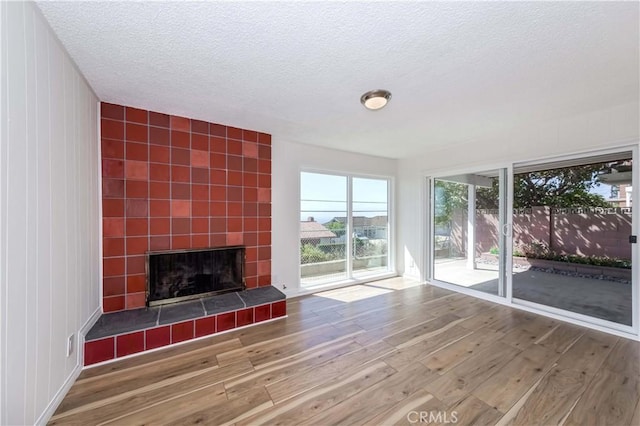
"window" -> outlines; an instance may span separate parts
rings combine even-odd
[[[352,278],[361,279],[390,272],[389,179],[371,178],[306,172],[302,172],[300,179],[301,186],[300,203],[300,251],[301,285],[309,286],[343,281]]]

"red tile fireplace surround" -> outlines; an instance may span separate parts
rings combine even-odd
[[[284,295],[271,287],[271,136],[267,134],[102,102],[101,120],[103,239],[103,315],[86,337],[84,365],[88,365],[284,316],[287,312]],[[201,302],[197,301],[165,309],[145,309],[146,284],[145,255],[151,252],[212,248],[242,245],[246,254],[244,268],[246,291],[238,294],[227,308],[216,308],[216,301],[202,302],[203,309],[208,303],[214,303],[199,313],[193,311]],[[172,311],[187,315],[171,320]]]
[[[103,231],[103,309],[106,313],[145,307],[145,252],[152,251],[232,246],[246,246],[245,276],[247,289],[271,285],[271,137],[267,134],[102,102],[101,117]]]

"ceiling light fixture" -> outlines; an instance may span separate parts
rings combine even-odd
[[[378,90],[369,91],[362,95],[360,99],[361,103],[369,110],[378,110],[384,107],[388,102],[391,98],[391,93],[387,90],[378,89]]]

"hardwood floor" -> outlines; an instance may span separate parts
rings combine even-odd
[[[420,285],[399,278],[288,300],[288,318],[85,370],[77,380],[49,424],[129,424],[346,425],[436,424],[511,425],[640,425],[640,343],[624,339],[429,286]]]

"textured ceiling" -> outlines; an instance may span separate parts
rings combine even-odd
[[[478,2],[474,3],[394,2],[39,2],[39,7],[100,98],[107,101],[268,132],[281,139],[400,159],[427,152],[434,147],[471,141],[525,123],[569,115],[638,100],[640,2]],[[389,89],[394,95],[387,108],[374,112],[365,110],[358,101],[363,92],[379,88]]]

